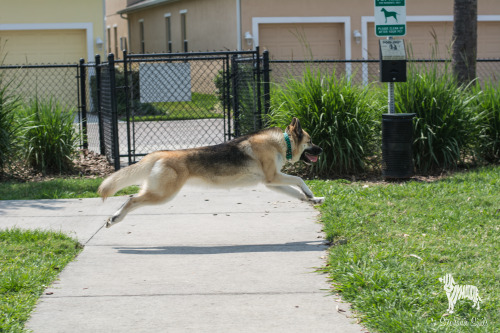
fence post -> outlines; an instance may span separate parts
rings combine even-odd
[[[266,50],[263,53],[263,76],[264,108],[264,113],[266,117],[269,112],[270,108],[270,77],[269,56],[269,52],[270,51]],[[268,127],[267,126],[267,120],[264,126]]]
[[[223,107],[226,113],[227,110],[227,140],[231,140],[231,76],[230,69],[231,71],[230,61],[230,57],[228,53],[224,59],[223,72]]]
[[[80,80],[80,110],[82,119],[81,120],[82,129],[83,149],[88,149],[87,121],[86,92],[86,74],[85,61],[82,57],[79,62]]]
[[[96,104],[98,118],[99,128],[99,136],[100,154],[105,156],[105,149],[104,128],[101,107],[101,83],[102,85],[101,78],[101,57],[98,53],[95,57],[96,81]]]
[[[240,118],[239,111],[238,88],[238,65],[236,59],[237,55],[233,54],[231,61],[231,72],[232,82],[231,87],[233,96],[232,101],[233,110],[234,128],[234,137],[240,137]]]
[[[263,129],[262,128],[262,120],[263,116],[262,112],[261,93],[261,78],[260,59],[260,55],[259,46],[257,46],[256,49],[255,60],[256,58],[256,88],[257,114],[258,112],[257,119],[257,130]]]
[[[108,63],[110,79],[110,93],[111,111],[112,127],[113,147],[112,152],[114,163],[115,170],[120,170],[120,155],[119,150],[118,127],[117,102],[116,89],[115,67],[114,54],[110,53],[108,56]]]
[[[130,90],[130,86],[134,83],[132,78],[129,86],[128,60],[127,55],[127,50],[123,50],[123,64],[124,80],[124,84],[123,88],[125,93],[125,105],[126,117],[127,121],[126,124],[127,128],[127,132],[128,164],[131,165],[132,163],[132,154],[134,154],[134,163],[135,161],[135,151],[132,147],[131,137],[130,118],[131,114],[130,109],[130,98],[129,94]]]

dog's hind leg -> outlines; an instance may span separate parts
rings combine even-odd
[[[133,210],[145,205],[150,205],[161,204],[173,199],[185,183],[186,178],[171,168],[164,168],[161,174],[155,174],[154,169],[152,172],[143,188],[137,196],[131,196],[117,212],[107,220],[106,225],[107,228],[123,220],[126,215]]]

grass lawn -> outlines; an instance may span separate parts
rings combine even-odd
[[[352,183],[347,181],[309,181],[315,195],[327,197],[325,203],[320,208],[328,239],[332,242],[326,269],[334,282],[334,289],[341,292],[343,298],[353,304],[367,328],[380,332],[500,332],[500,167],[490,167],[455,175],[450,178],[431,183],[413,182],[387,184]],[[439,278],[450,273],[457,284],[477,286],[481,300],[480,310],[473,309],[471,300],[457,300],[454,314],[445,315],[448,305],[447,297]]]
[[[97,190],[103,179],[101,178],[92,179],[80,178],[71,178],[65,179],[61,178],[40,182],[27,182],[23,183],[15,182],[8,182],[0,183],[0,200],[23,200],[46,199],[62,199],[89,198],[98,197]],[[137,193],[139,188],[138,186],[131,186],[120,191],[115,195],[127,195]]]
[[[23,332],[24,325],[42,292],[57,276],[62,269],[81,251],[81,247],[77,241],[61,233],[38,231],[22,231],[15,229],[0,230],[0,332]]]
[[[375,183],[353,182],[342,180],[308,182],[315,194],[326,197],[325,204],[319,207],[327,236],[332,243],[328,264],[325,268],[332,278],[334,290],[341,292],[342,298],[352,303],[364,325],[372,331],[383,332],[492,332],[500,330],[500,167],[488,167],[465,173],[459,173],[449,178],[434,182]],[[17,331],[29,313],[34,303],[49,281],[37,278],[40,272],[57,274],[64,264],[41,265],[47,258],[51,264],[59,252],[69,262],[78,251],[77,245],[58,245],[51,240],[63,236],[32,236],[30,231],[26,236],[15,230],[13,238],[4,232],[0,232],[0,285],[1,291],[0,308],[1,322],[0,331]],[[58,179],[39,183],[0,183],[0,199],[66,198],[97,197],[96,190],[102,179]],[[481,300],[480,310],[473,309],[471,300],[457,300],[454,313],[443,317],[448,307],[447,297],[439,278],[451,273],[457,284],[477,286]],[[137,192],[138,187],[132,187],[119,194],[129,194]],[[67,248],[70,253],[65,255],[61,247]]]
[[[219,102],[218,97],[210,94],[192,93],[190,102],[173,102],[151,103],[151,106],[165,114],[157,115],[134,116],[134,121],[160,121],[183,120],[218,118],[223,118],[224,114],[216,109]]]

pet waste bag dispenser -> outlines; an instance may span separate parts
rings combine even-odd
[[[384,178],[410,178],[413,174],[413,158],[412,153],[413,131],[413,119],[416,114],[402,113],[395,113],[394,94],[394,82],[406,82],[407,77],[405,48],[403,40],[386,39],[388,40],[380,40],[380,82],[388,82],[389,90],[389,113],[382,115],[382,173]]]

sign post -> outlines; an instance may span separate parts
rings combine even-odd
[[[375,35],[379,37],[385,37],[389,40],[396,36],[406,36],[406,0],[374,0]],[[383,82],[388,82],[389,113],[395,113],[394,106],[394,81],[382,81]],[[382,61],[382,43],[380,51],[381,57],[381,72],[383,64]],[[388,42],[392,46],[392,42]]]
[[[388,113],[382,115],[382,173],[385,178],[409,178],[413,173],[412,144],[413,140],[413,118],[416,114],[395,113],[394,82],[406,82],[406,56],[403,40],[396,40],[392,37],[406,36],[406,0],[374,0],[375,33],[377,37],[387,37],[386,41],[381,39],[379,44],[380,56],[380,82],[388,82]]]

